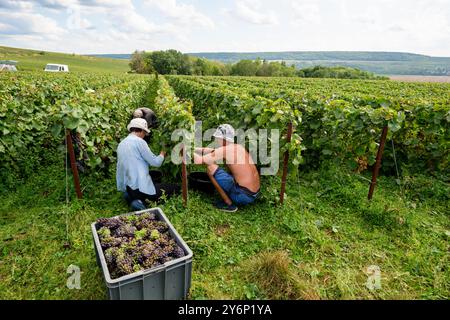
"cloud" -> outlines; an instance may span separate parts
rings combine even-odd
[[[4,32],[8,32],[8,31],[11,27],[10,25],[6,24],[0,22],[0,34],[2,34]]]
[[[134,7],[132,1],[130,0],[78,0],[78,3],[81,5],[93,7],[108,8],[130,8]],[[65,1],[69,1],[71,0],[67,0]]]
[[[397,32],[404,32],[407,30],[405,29],[401,26],[395,23],[393,24],[387,28],[388,31]]]
[[[99,16],[105,16],[104,23],[109,26],[108,30],[104,32],[114,39],[124,40],[125,37],[131,38],[148,39],[154,34],[169,33],[169,34],[173,32],[171,24],[161,24],[157,25],[139,13],[131,0],[78,0],[78,8],[74,10],[75,14],[79,11],[82,17],[95,14]]]
[[[239,19],[248,23],[259,25],[274,25],[278,24],[278,19],[275,13],[266,9],[265,11],[260,0],[236,0],[235,4],[233,9],[224,9],[222,12],[235,17]]]
[[[47,9],[59,10],[82,6],[83,7],[88,7],[95,10],[99,10],[115,8],[128,8],[133,6],[132,0],[20,0],[22,1],[31,2],[37,5]]]
[[[102,15],[106,17],[104,23],[109,26],[107,33],[114,39],[123,40],[126,38],[135,40],[142,39],[152,40],[153,36],[163,34],[175,36],[182,31],[176,28],[173,24],[165,23],[156,24],[146,17],[138,12],[132,0],[78,0],[80,6],[83,11],[83,15],[87,13],[92,14]]]
[[[304,1],[300,2],[296,1],[291,1],[291,5],[293,12],[293,19],[291,23],[294,26],[301,26],[305,24],[319,24],[322,20],[320,12],[320,8],[316,2],[310,1]]]
[[[385,0],[380,0],[382,4],[375,6],[370,6],[364,5],[355,0],[348,0],[343,2],[343,13],[345,18],[351,26],[357,30],[368,33],[366,37],[375,41],[379,44],[384,43],[386,47],[398,48],[400,46],[407,48],[416,47],[433,47],[438,46],[445,42],[450,43],[450,0],[445,0],[411,1],[401,0],[397,2],[392,2]]]
[[[396,20],[396,26],[403,32],[399,34],[414,40],[417,44],[425,46],[432,46],[443,43],[450,43],[450,18],[449,11],[442,8],[425,6],[418,11],[409,13],[408,19],[405,18]]]
[[[67,9],[67,16],[66,25],[67,29],[68,29],[73,32],[75,30],[94,30],[96,29],[94,25],[90,22],[82,12],[81,7],[75,6]]]
[[[156,35],[169,34],[176,34],[173,26],[165,23],[157,25],[139,13],[131,0],[39,0],[22,2],[29,4],[18,7],[18,3],[0,2],[6,10],[0,12],[0,37],[7,43],[15,44],[23,42],[21,46],[55,50],[67,52],[85,52],[89,50],[96,53],[95,47],[117,49],[117,43],[126,52],[131,48],[135,49],[139,45],[145,48],[145,43],[154,43]],[[61,43],[64,39],[64,46],[59,45],[55,49],[55,43]],[[70,37],[65,36],[70,33]],[[122,45],[126,45],[125,49]]]
[[[221,51],[326,50],[355,50],[406,51],[433,55],[450,56],[450,0],[277,0],[245,0],[223,1],[189,0],[0,0],[0,42],[5,45],[69,52],[130,52],[136,49],[145,49],[149,50],[174,48],[186,51]],[[247,27],[253,25],[262,27]]]
[[[62,9],[70,7],[78,4],[78,1],[76,0],[29,0],[45,8],[58,10],[56,9]]]
[[[155,7],[159,10],[167,17],[176,21],[183,25],[190,26],[199,26],[204,27],[213,28],[215,25],[211,18],[198,11],[193,5],[180,3],[175,0],[144,0],[146,5]]]
[[[28,11],[32,9],[33,8],[33,4],[30,1],[26,0],[20,1],[22,0],[2,0],[0,3],[0,8],[7,9],[11,9],[24,11]]]
[[[154,24],[150,22],[144,17],[140,15],[134,10],[127,9],[129,10],[122,10],[109,12],[108,15],[110,17],[109,22],[116,30],[116,32],[128,34],[129,37],[138,37],[142,35],[149,35],[155,33],[163,33],[169,30],[163,26]]]
[[[0,21],[2,21],[2,26],[0,29],[0,34],[5,35],[37,35],[56,36],[65,33],[64,29],[58,26],[58,24],[52,19],[39,14],[24,12],[0,12]]]

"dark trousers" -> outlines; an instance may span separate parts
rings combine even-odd
[[[156,202],[160,200],[161,197],[164,193],[168,198],[175,195],[180,194],[181,190],[181,186],[176,184],[160,183],[162,184],[155,184],[156,194],[150,195],[140,192],[138,189],[134,190],[127,186],[127,192],[130,198],[130,201],[136,200],[140,200],[144,202],[147,200]]]

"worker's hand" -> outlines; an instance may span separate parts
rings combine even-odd
[[[166,150],[165,152],[164,150],[160,152],[160,156],[162,156],[164,158],[166,155]]]

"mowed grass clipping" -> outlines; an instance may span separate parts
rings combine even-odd
[[[344,170],[324,169],[302,174],[298,177],[289,177],[286,202],[283,206],[276,205],[280,177],[263,177],[263,197],[255,204],[231,214],[216,210],[213,205],[215,198],[190,190],[188,208],[183,208],[181,196],[171,199],[160,206],[194,253],[190,299],[450,299],[449,246],[450,228],[449,211],[449,185],[426,176],[404,177],[400,187],[393,178],[381,176],[372,203],[366,200],[368,184],[361,176]],[[0,299],[107,299],[106,291],[101,272],[96,262],[90,228],[90,224],[100,217],[108,217],[127,212],[128,208],[115,188],[114,176],[104,177],[93,173],[81,176],[85,199],[76,201],[70,178],[69,183],[70,203],[66,206],[64,164],[39,171],[15,191],[3,191],[0,196]],[[66,284],[70,275],[66,269],[73,264],[81,268],[81,289],[68,289]],[[371,290],[366,286],[372,271],[371,266],[378,266],[381,275],[380,288]]]
[[[129,71],[128,60],[113,59],[78,55],[72,54],[57,53],[33,50],[21,49],[0,46],[0,60],[13,60],[18,61],[17,67],[19,71],[42,71],[48,63],[68,65],[70,72],[82,72],[105,73],[125,73]]]

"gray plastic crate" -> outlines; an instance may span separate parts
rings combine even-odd
[[[166,222],[169,227],[169,232],[178,245],[184,250],[186,256],[167,262],[162,265],[149,269],[141,271],[115,279],[111,279],[104,255],[96,229],[96,221],[91,225],[97,262],[102,270],[105,283],[107,287],[109,296],[111,300],[177,300],[186,298],[190,288],[191,284],[192,261],[193,253],[169,221],[160,208],[153,208],[137,212],[127,213],[126,215],[136,214],[137,215],[149,212],[156,214],[159,220]]]

